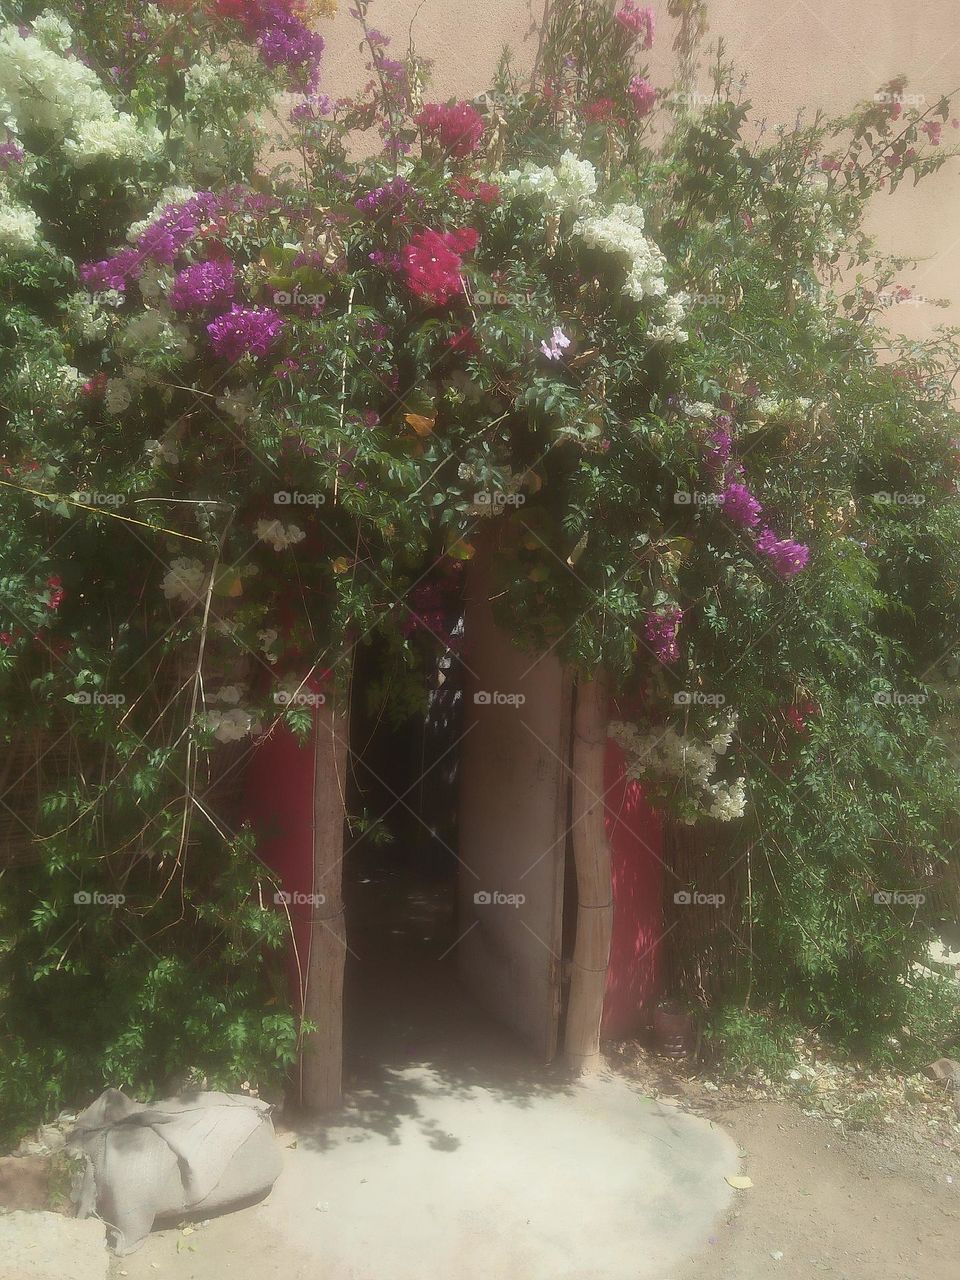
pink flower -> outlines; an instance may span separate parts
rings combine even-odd
[[[570,340],[559,326],[554,326],[549,344],[545,341],[541,343],[541,350],[546,357],[551,360],[560,360],[562,352],[570,346]]]
[[[931,145],[936,146],[940,146],[943,126],[940,121],[927,121],[920,125],[920,131],[926,135]]]
[[[414,119],[426,137],[438,142],[443,149],[456,158],[464,158],[477,150],[485,130],[483,118],[465,101],[453,105],[427,104]]]
[[[648,50],[652,47],[655,28],[655,17],[652,9],[639,7],[634,0],[624,0],[622,7],[616,14],[616,21],[626,30],[635,36],[643,49]]]
[[[440,306],[463,290],[461,277],[462,255],[475,248],[479,238],[475,228],[465,228],[442,234],[428,228],[416,234],[403,251],[403,269],[408,286],[416,295]]]
[[[654,107],[657,95],[656,90],[644,77],[638,75],[633,77],[628,88],[628,92],[634,104],[637,114],[642,117],[648,114]]]

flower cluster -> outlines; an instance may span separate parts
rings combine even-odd
[[[435,141],[451,156],[462,159],[474,153],[480,145],[485,129],[482,118],[475,109],[465,102],[450,105],[426,104],[414,120],[420,127],[424,137]]]
[[[408,286],[416,295],[436,305],[442,305],[452,297],[462,292],[462,256],[476,248],[479,237],[473,228],[465,228],[446,233],[438,233],[428,228],[414,235],[404,250],[403,259],[403,271]]]
[[[622,6],[615,15],[617,22],[627,31],[633,35],[644,50],[652,48],[655,31],[655,16],[653,10],[646,7],[642,8],[632,0],[623,0]]]
[[[691,824],[703,815],[722,821],[730,821],[742,817],[746,807],[746,780],[742,776],[730,782],[716,781],[715,776],[719,762],[732,744],[737,722],[736,714],[731,712],[709,724],[710,738],[700,739],[679,731],[672,725],[643,728],[635,723],[613,721],[608,734],[624,751],[627,757],[627,776],[640,781],[657,797],[674,804],[682,821]]]
[[[574,231],[589,246],[627,260],[628,273],[622,292],[637,301],[665,296],[667,289],[665,278],[666,260],[660,248],[644,235],[645,221],[643,210],[637,205],[615,204],[609,212],[592,214],[575,223]]]
[[[94,71],[75,57],[68,56],[27,30],[11,25],[0,28],[0,102],[7,104],[6,117],[19,131],[36,130],[51,134],[62,143],[64,154],[80,167],[101,159],[143,161],[158,152],[162,138],[158,129],[139,125],[132,116],[117,111]]]
[[[280,520],[259,520],[255,527],[256,537],[271,546],[277,552],[285,550],[303,541],[306,536],[305,531],[293,524],[284,525]]]
[[[509,197],[534,196],[550,211],[557,213],[576,213],[590,204],[597,190],[598,181],[595,168],[589,161],[580,159],[568,149],[555,167],[539,167],[527,161],[520,169],[515,169],[499,176],[499,184]]]
[[[414,194],[414,188],[405,178],[398,176],[356,200],[355,207],[362,212],[386,213],[399,211],[403,206],[405,201]]]
[[[726,486],[721,496],[724,513],[736,524],[743,528],[755,528],[759,522],[763,507],[744,484],[731,481]]]
[[[169,304],[176,311],[197,311],[226,306],[235,297],[236,283],[233,263],[225,259],[217,259],[194,264],[177,273],[168,296]]]
[[[638,74],[631,79],[628,89],[628,93],[634,105],[638,116],[643,117],[650,113],[656,102],[657,94],[655,89],[648,80]]]
[[[219,16],[239,21],[248,37],[255,40],[264,64],[271,69],[282,67],[289,73],[293,86],[306,94],[316,89],[324,43],[320,35],[312,31],[304,20],[307,15],[306,7],[295,0],[212,0],[213,9]]]
[[[805,568],[809,560],[810,548],[791,539],[778,539],[772,530],[765,527],[758,536],[756,545],[758,552],[770,560],[775,571],[783,578],[791,578]]]
[[[261,357],[267,355],[279,338],[284,328],[284,321],[277,312],[270,308],[248,308],[234,304],[229,311],[207,325],[206,329],[215,354],[234,363],[247,353]]]
[[[791,539],[779,539],[774,531],[765,526],[758,529],[764,507],[743,481],[744,469],[739,463],[731,462],[733,420],[727,413],[715,414],[710,405],[686,405],[686,414],[691,417],[705,417],[713,415],[713,431],[705,438],[704,463],[709,470],[720,475],[724,486],[719,496],[719,504],[725,515],[737,526],[748,531],[758,530],[754,543],[757,553],[768,559],[776,573],[785,580],[793,577],[808,565],[810,548]],[[810,401],[800,398],[784,402],[771,397],[757,397],[754,403],[755,411],[761,400],[765,400],[761,416],[771,416],[784,411],[801,411],[810,407]]]
[[[683,611],[676,606],[649,612],[644,623],[644,636],[660,662],[666,665],[675,664],[680,655],[677,639],[679,628],[683,618]]]
[[[32,250],[38,245],[40,234],[40,219],[32,209],[8,199],[0,192],[0,251],[25,252]]]

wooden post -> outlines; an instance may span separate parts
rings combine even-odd
[[[316,713],[313,844],[313,869],[310,938],[305,981],[304,1018],[317,1028],[304,1038],[301,1054],[301,1102],[306,1111],[317,1112],[337,1107],[341,1099],[343,990],[346,944],[342,883],[346,773],[350,713],[344,696],[332,691]]]
[[[578,890],[577,926],[565,1031],[564,1055],[568,1065],[580,1072],[595,1070],[602,1064],[599,1039],[613,922],[611,859],[605,824],[604,777],[608,716],[608,687],[602,671],[595,679],[578,683],[574,721],[571,812],[573,848]]]

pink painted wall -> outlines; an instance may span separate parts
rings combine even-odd
[[[660,969],[660,947],[663,931],[662,896],[663,866],[662,824],[659,814],[647,804],[640,784],[626,779],[624,751],[612,740],[608,743],[605,767],[606,825],[611,851],[614,906],[614,924],[601,1034],[615,1039],[635,1033],[644,1020],[644,1012],[656,1001]]]

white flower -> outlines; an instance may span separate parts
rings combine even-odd
[[[215,400],[217,407],[231,417],[239,424],[244,424],[249,418],[253,409],[251,391],[237,391],[229,390]]]
[[[44,44],[55,52],[63,53],[68,51],[74,40],[74,32],[66,20],[48,9],[44,9],[33,21],[32,26],[33,34]]]
[[[666,284],[663,276],[667,261],[658,246],[644,235],[644,217],[642,209],[636,205],[615,204],[608,213],[584,217],[574,227],[574,232],[590,246],[626,259],[628,274],[622,291],[637,302],[649,297],[662,297],[666,292]]]
[[[279,632],[273,629],[266,629],[258,632],[257,635],[258,646],[269,662],[274,663],[278,661],[278,656],[274,650],[279,638]]]
[[[114,307],[122,296],[116,291],[107,291],[92,296],[88,293],[82,292],[71,295],[63,305],[62,309],[67,326],[78,339],[87,342],[99,341],[106,337],[109,330],[110,318],[104,307]]]
[[[180,600],[189,604],[197,604],[205,595],[208,577],[205,567],[199,560],[188,558],[178,558],[173,561],[169,570],[163,580],[163,590],[165,598],[169,600]]]
[[[258,538],[272,546],[275,551],[282,551],[302,541],[306,536],[305,532],[297,526],[292,524],[286,526],[279,520],[261,520],[256,523],[255,531]]]
[[[107,382],[104,394],[104,407],[106,412],[112,415],[124,412],[132,402],[132,394],[129,382],[123,378],[110,378]]]
[[[40,220],[33,210],[23,205],[7,200],[0,194],[0,250],[7,249],[20,252],[35,249],[39,242]]]
[[[500,176],[500,182],[508,195],[534,195],[540,197],[547,208],[557,213],[576,212],[588,206],[597,189],[597,172],[589,161],[580,159],[569,150],[564,153],[555,169],[536,166],[527,161],[521,168]]]
[[[231,706],[235,706],[239,705],[242,695],[242,691],[239,686],[233,685],[223,686],[217,691],[209,695],[209,701],[214,702],[219,702]]]
[[[152,466],[157,467],[163,464],[175,465],[179,464],[179,453],[173,441],[162,439],[160,440],[149,440],[145,442],[145,452]]]
[[[262,727],[260,722],[253,713],[242,708],[237,707],[226,711],[212,710],[206,713],[206,726],[212,730],[215,738],[222,743],[228,743],[240,740],[252,733],[259,733]]]
[[[663,324],[649,326],[647,336],[650,340],[668,343],[682,343],[688,340],[688,332],[679,326],[686,315],[686,308],[689,302],[689,295],[682,292],[665,298],[662,309]]]
[[[21,36],[17,27],[11,24],[0,29],[0,96],[5,112],[14,118],[18,131],[35,130],[47,131],[63,142],[65,152],[81,165],[96,159],[144,158],[158,149],[163,137],[155,127],[141,128],[133,117],[117,111],[94,71],[76,58],[68,57],[34,35]],[[63,34],[55,19],[40,26],[45,38],[59,40]]]

